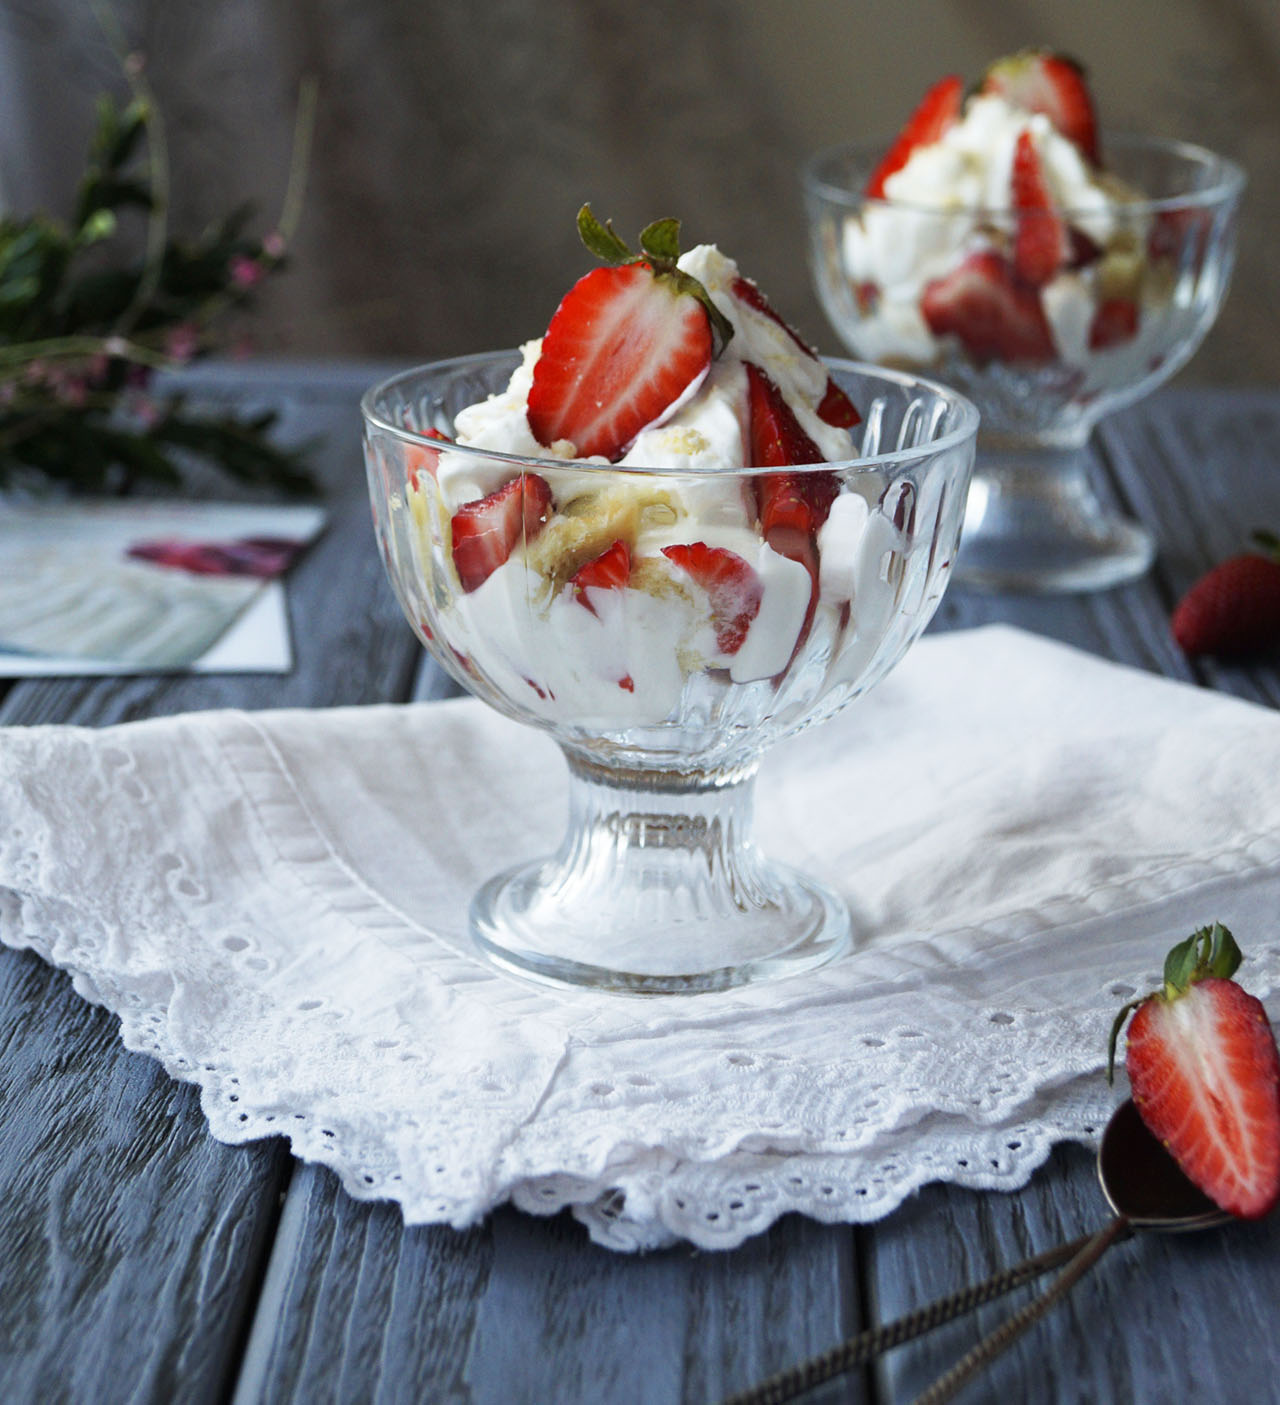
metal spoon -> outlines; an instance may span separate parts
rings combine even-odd
[[[1064,1270],[1051,1286],[985,1337],[917,1399],[914,1405],[940,1405],[951,1398],[976,1372],[998,1356],[1072,1288],[1111,1245],[1139,1230],[1178,1232],[1215,1226],[1232,1219],[1188,1180],[1160,1142],[1149,1132],[1130,1100],[1115,1110],[1104,1132],[1097,1158],[1098,1181],[1115,1216],[1100,1230],[1033,1257],[980,1282],[892,1322],[867,1330],[834,1348],[730,1398],[724,1405],[780,1405],[826,1380],[866,1362],[1057,1267]]]

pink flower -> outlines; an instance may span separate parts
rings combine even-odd
[[[265,269],[257,260],[241,254],[232,259],[230,266],[231,283],[238,289],[247,290],[259,282],[265,276]]]
[[[166,340],[166,354],[179,364],[185,364],[193,359],[199,347],[199,337],[197,329],[191,323],[181,323],[170,331]]]
[[[284,237],[277,231],[272,231],[263,238],[262,248],[265,255],[272,259],[278,259],[283,256],[286,248]]]

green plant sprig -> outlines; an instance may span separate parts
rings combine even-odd
[[[178,486],[185,456],[203,458],[239,482],[296,493],[315,491],[302,450],[281,449],[270,441],[275,416],[210,415],[191,410],[179,395],[154,392],[153,373],[182,366],[216,348],[216,322],[231,309],[251,306],[262,281],[285,267],[287,246],[299,216],[315,90],[304,89],[288,193],[279,228],[261,238],[249,234],[250,208],[239,206],[192,241],[173,238],[168,231],[168,183],[163,128],[137,59],[124,63],[133,94],[123,107],[104,95],[71,218],[66,224],[44,215],[0,218],[0,485],[32,475],[81,491],[124,492],[142,482]],[[122,237],[123,221],[140,214],[146,221],[145,247],[140,258]]]

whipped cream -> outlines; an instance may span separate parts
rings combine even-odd
[[[809,564],[782,554],[762,538],[751,478],[744,475],[750,444],[747,361],[766,371],[827,461],[837,464],[858,454],[848,430],[827,424],[816,412],[828,388],[828,370],[779,323],[733,293],[738,266],[713,246],[703,244],[680,257],[679,266],[701,282],[735,331],[700,382],[636,438],[618,463],[576,457],[571,441],[543,446],[530,433],[526,405],[542,343],[530,341],[506,389],[456,414],[454,428],[459,445],[543,461],[530,468],[546,481],[553,501],[544,526],[471,592],[429,584],[443,566],[431,543],[450,540],[448,522],[461,506],[493,494],[516,475],[511,463],[441,447],[434,473],[409,489],[409,505],[417,524],[415,574],[433,595],[449,645],[473,673],[535,715],[615,728],[655,725],[677,714],[686,685],[695,674],[720,681],[720,686],[758,684],[771,688],[802,653],[834,661],[858,639],[857,614],[877,626],[861,653],[873,653],[898,587],[883,567],[886,553],[902,548],[902,533],[843,483]],[[697,543],[734,554],[754,573],[760,604],[736,649],[721,650],[710,592],[663,551]],[[630,545],[633,573],[626,588],[575,588],[572,575],[621,539]]]
[[[1041,303],[1059,362],[1081,371],[1076,393],[1082,395],[1143,375],[1196,317],[1190,296],[1146,276],[1139,260],[1127,281],[1117,276],[1146,244],[1149,219],[1141,210],[1140,197],[1108,173],[1092,167],[1073,142],[1058,132],[1047,116],[1020,108],[998,94],[970,96],[961,118],[935,142],[916,147],[903,167],[885,180],[885,199],[869,201],[844,223],[840,252],[843,276],[857,305],[844,328],[862,357],[915,367],[930,366],[943,359],[947,342],[933,334],[920,308],[926,286],[956,269],[969,255],[991,247],[1006,248],[1016,225],[1010,194],[1015,151],[1022,133],[1030,133],[1053,204],[1066,220],[1098,247],[1102,256],[1075,269],[1064,268],[1041,289]],[[1119,285],[1141,305],[1136,334],[1109,347],[1090,347],[1089,333],[1098,304]]]

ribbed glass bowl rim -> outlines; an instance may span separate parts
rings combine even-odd
[[[1104,154],[1108,147],[1134,150],[1145,149],[1175,155],[1203,167],[1218,167],[1220,174],[1214,183],[1202,189],[1167,196],[1140,199],[1125,204],[1125,210],[1138,215],[1152,215],[1172,210],[1208,209],[1238,196],[1248,179],[1240,164],[1203,146],[1177,139],[1122,132],[1104,132],[1100,140]],[[961,207],[949,209],[888,199],[867,199],[860,189],[854,190],[820,177],[818,171],[828,161],[838,157],[862,159],[868,177],[894,138],[881,140],[852,141],[830,145],[812,154],[801,166],[801,179],[806,192],[851,209],[871,205],[939,217],[953,218],[960,215],[1013,218],[1017,212],[1012,206]],[[1059,212],[1067,219],[1097,217],[1097,207],[1065,208]]]
[[[472,456],[479,459],[509,463],[518,467],[563,471],[623,473],[652,476],[722,476],[727,473],[762,474],[779,472],[777,468],[752,465],[734,469],[628,465],[515,455],[481,447],[444,442],[392,423],[375,409],[375,403],[406,383],[421,378],[425,373],[447,374],[508,359],[517,366],[521,353],[512,350],[479,353],[422,364],[402,371],[372,386],[361,398],[361,412],[367,424],[410,445]],[[869,377],[906,389],[918,387],[940,396],[958,410],[958,423],[941,437],[919,446],[885,451],[877,455],[789,467],[786,472],[806,473],[839,470],[843,473],[877,471],[888,465],[907,465],[957,448],[976,436],[980,412],[968,398],[940,382],[906,372],[842,358],[821,357],[826,367]]]

